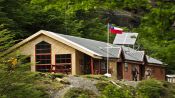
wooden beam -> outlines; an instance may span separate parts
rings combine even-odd
[[[91,64],[91,74],[94,74],[94,67],[93,62],[94,64],[92,56],[90,60]]]
[[[99,59],[98,70],[98,74],[101,74],[101,66],[100,61]]]

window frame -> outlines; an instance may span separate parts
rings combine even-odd
[[[52,58],[51,53],[51,44],[45,41],[42,41],[38,43],[35,45],[35,65],[36,71],[45,72],[49,72],[52,68],[51,61],[52,63],[52,59],[51,56]],[[43,46],[45,47],[42,47]]]
[[[70,74],[72,72],[72,54],[55,54],[55,70],[56,72],[66,73],[66,74]],[[68,57],[65,56],[64,58],[61,58],[63,60],[63,59],[66,61],[68,59],[70,60],[70,62],[57,62],[59,58],[58,56],[61,56],[61,55],[69,55]],[[66,60],[65,59],[66,59]]]
[[[71,54],[56,54],[55,57],[55,63],[56,65],[60,65],[65,64],[63,65],[68,64],[72,64],[72,55]],[[69,56],[67,58],[65,55]],[[70,60],[68,63],[67,60]],[[61,58],[57,57],[57,56],[61,56],[59,57]],[[65,56],[65,57],[60,57],[63,56]],[[61,62],[56,62],[59,61]],[[65,62],[62,62],[63,61]]]

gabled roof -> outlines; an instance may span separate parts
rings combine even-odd
[[[143,62],[144,60],[145,52],[143,51],[138,51],[133,49],[129,47],[122,46],[123,52],[124,50],[124,55],[126,60],[136,61]],[[154,64],[163,65],[163,64],[164,63],[159,60],[151,57],[147,55],[146,54],[146,59],[149,65],[150,64]]]
[[[143,62],[144,55],[144,51],[138,51],[134,52],[124,52],[124,56],[126,60],[136,61]]]
[[[27,38],[19,43],[15,45],[6,51],[4,54],[6,54],[10,52],[24,44],[33,39],[43,34],[44,35],[45,35],[52,38],[65,44],[78,50],[95,58],[99,58],[106,57],[107,55],[106,48],[104,47],[107,47],[107,44],[104,42],[97,41],[83,38],[77,37],[66,35],[56,33],[48,31],[42,30],[39,31],[31,36]],[[109,57],[114,58],[119,58],[119,56],[121,49],[120,47],[116,47],[109,49],[110,51],[108,55]],[[112,45],[111,47],[113,47]]]
[[[156,64],[163,65],[163,62],[160,61],[151,57],[146,55],[147,61],[149,64]]]
[[[125,60],[134,61],[143,62],[144,60],[144,55],[145,55],[144,51],[137,51],[129,47],[123,46],[121,46],[123,51],[124,57]]]
[[[41,35],[45,35],[54,39],[65,44],[86,54],[95,58],[99,58],[99,59],[107,57],[107,47],[107,43],[99,41],[88,39],[72,36],[60,34],[48,31],[42,30],[41,30],[27,38],[19,43],[15,45],[6,51],[3,55],[8,53],[19,47],[24,44],[33,39]],[[144,51],[137,51],[129,47],[122,46],[120,45],[108,44],[109,45],[108,47],[109,51],[108,54],[109,58],[120,58],[121,52],[122,51],[124,52],[124,56],[125,60],[129,60],[133,61],[142,62],[145,60],[143,59],[145,54]],[[153,58],[146,56],[148,63],[157,64],[163,64],[162,62]]]

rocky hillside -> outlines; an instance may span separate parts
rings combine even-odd
[[[175,90],[174,85],[170,84],[166,82],[154,80],[154,79],[137,82],[131,81],[122,81],[114,80],[110,78],[105,77],[101,75],[84,75],[80,76],[66,76],[62,78],[59,78],[55,77],[54,81],[56,81],[62,84],[64,84],[60,90],[54,92],[51,97],[54,98],[157,98],[162,97],[162,98],[166,97],[167,98],[171,98],[175,97],[174,90]]]

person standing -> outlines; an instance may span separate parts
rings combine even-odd
[[[137,69],[135,65],[132,69],[132,79],[133,81],[137,81],[138,75],[139,74]]]

